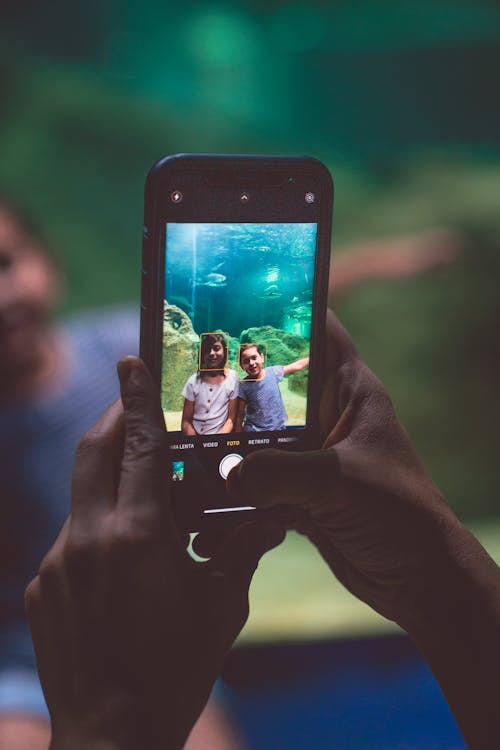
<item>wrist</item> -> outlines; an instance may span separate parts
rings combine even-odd
[[[191,718],[184,717],[180,711],[171,716],[165,709],[165,705],[153,705],[154,701],[146,708],[138,700],[110,701],[104,711],[102,704],[89,711],[88,716],[64,717],[63,721],[55,719],[52,723],[52,737],[49,750],[138,750],[156,750],[160,747],[164,750],[182,750],[197,717]]]
[[[408,596],[405,605],[405,613],[399,622],[417,643],[430,649],[444,640],[450,648],[454,640],[459,641],[496,620],[500,609],[500,569],[473,535],[455,517],[444,526],[439,555],[432,562],[432,567]]]
[[[414,597],[413,611],[404,626],[434,673],[468,745],[476,750],[490,750],[492,737],[498,736],[500,725],[497,702],[498,676],[500,669],[500,645],[498,637],[500,630],[500,570],[472,534],[460,524],[454,530],[445,546],[441,570],[437,571],[433,583]]]
[[[156,750],[160,747],[164,750],[183,750],[191,729],[180,733],[176,730],[170,734],[165,727],[159,732],[151,732],[151,729],[145,726],[129,734],[125,727],[111,737],[106,732],[89,734],[87,732],[74,729],[60,736],[54,733],[48,750],[138,750]]]
[[[84,747],[87,750],[123,750],[124,746],[113,740],[102,738],[98,738],[90,739],[83,735],[79,735],[78,732],[65,739],[55,738],[51,740],[49,750],[73,750],[83,750]]]

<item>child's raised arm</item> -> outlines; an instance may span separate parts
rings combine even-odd
[[[309,366],[309,357],[305,357],[283,366],[284,376],[292,373],[303,369]]]

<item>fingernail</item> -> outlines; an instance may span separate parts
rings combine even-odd
[[[130,377],[132,369],[132,358],[126,357],[117,362],[117,371],[120,382],[122,387],[126,385]]]

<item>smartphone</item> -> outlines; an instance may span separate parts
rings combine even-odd
[[[172,484],[173,512],[180,530],[196,531],[231,514],[253,514],[253,505],[235,507],[225,489],[227,473],[250,452],[271,447],[295,451],[318,447],[318,416],[329,269],[333,199],[333,183],[327,167],[312,157],[181,154],[165,157],[154,165],[146,180],[142,270],[141,355],[159,384],[168,437],[168,451],[165,459]]]

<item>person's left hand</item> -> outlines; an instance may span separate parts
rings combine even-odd
[[[119,363],[122,401],[111,406],[82,440],[77,449],[73,477],[71,514],[54,545],[42,563],[39,575],[27,588],[26,601],[40,676],[52,720],[52,750],[105,748],[181,748],[205,704],[228,651],[248,616],[248,587],[261,555],[281,541],[284,533],[274,523],[248,523],[231,532],[209,563],[196,563],[190,559],[174,525],[169,505],[165,428],[157,389],[141,359],[129,357]]]

